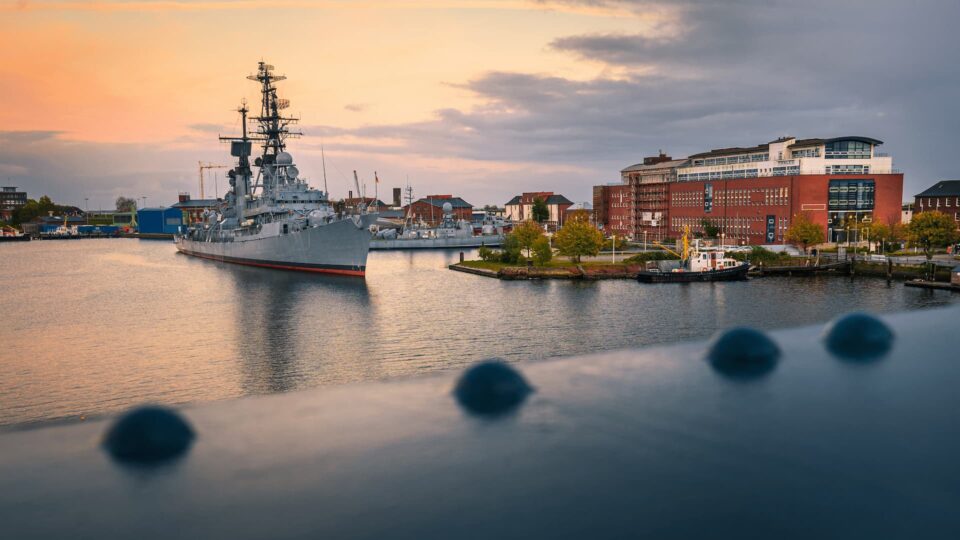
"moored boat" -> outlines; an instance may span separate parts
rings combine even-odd
[[[691,247],[689,241],[689,229],[684,232],[682,253],[675,253],[681,258],[678,266],[664,269],[655,262],[648,263],[648,269],[637,273],[637,281],[644,283],[677,283],[745,280],[750,269],[750,264],[727,257],[724,250],[717,248],[701,248],[698,241]]]
[[[222,262],[269,268],[358,276],[364,276],[371,237],[371,228],[378,216],[361,205],[354,214],[339,212],[329,202],[328,192],[311,188],[301,176],[291,154],[286,151],[286,138],[299,135],[287,129],[298,119],[282,116],[280,111],[290,106],[288,100],[278,98],[275,83],[286,78],[273,72],[274,67],[260,61],[257,73],[247,77],[261,84],[262,101],[260,115],[255,117],[256,133],[247,134],[247,105],[240,107],[242,136],[221,138],[231,143],[231,155],[237,159],[237,165],[229,171],[230,188],[220,208],[206,212],[201,222],[182,229],[175,237],[177,249],[184,254]],[[262,154],[251,162],[252,147],[255,142],[262,146]],[[259,169],[255,176],[252,167]]]

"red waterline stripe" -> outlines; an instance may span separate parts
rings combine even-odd
[[[365,277],[365,271],[361,270],[349,270],[331,269],[281,265],[230,260],[213,256],[209,256],[186,250],[181,250],[181,252],[188,255],[224,263],[236,264],[249,266],[296,271],[342,275],[358,277]]]

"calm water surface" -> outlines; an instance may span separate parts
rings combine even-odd
[[[630,281],[580,282],[504,282],[446,270],[459,252],[371,252],[367,279],[322,276],[225,265],[177,254],[172,243],[123,239],[0,244],[0,425],[100,415],[145,402],[180,404],[456,369],[482,358],[497,357],[519,361],[702,338],[735,324],[771,328],[823,322],[839,313],[856,309],[884,312],[939,306],[960,300],[949,292],[912,289],[875,279],[821,278],[767,278],[735,283],[672,285],[643,285]]]

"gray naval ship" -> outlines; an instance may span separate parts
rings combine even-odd
[[[206,213],[201,222],[182,229],[175,238],[177,250],[185,254],[230,263],[281,269],[359,276],[364,276],[372,234],[370,228],[377,220],[377,214],[360,207],[357,213],[350,215],[337,212],[329,202],[327,191],[314,189],[301,177],[292,157],[286,150],[286,138],[302,135],[289,129],[298,119],[281,116],[281,111],[289,106],[289,100],[278,98],[275,83],[286,78],[273,73],[274,67],[260,61],[257,73],[247,77],[261,84],[262,103],[260,115],[251,119],[258,125],[251,135],[247,129],[247,108],[244,103],[238,110],[242,118],[242,136],[220,138],[230,143],[231,155],[237,159],[237,165],[229,171],[230,188],[220,209]],[[252,162],[258,173],[253,174],[250,158],[254,142],[262,147],[262,154]]]

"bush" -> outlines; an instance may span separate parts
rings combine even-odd
[[[547,263],[551,260],[553,255],[549,240],[545,237],[541,237],[535,241],[532,247],[533,257],[537,264],[541,266]]]
[[[644,264],[649,261],[672,260],[678,260],[678,257],[666,251],[653,251],[649,252],[644,252],[630,257],[624,260],[625,263],[632,264]]]
[[[494,251],[489,248],[485,246],[481,246],[479,249],[479,257],[484,261],[491,261],[497,255]]]
[[[777,253],[758,246],[753,246],[750,252],[740,252],[728,253],[728,256],[736,260],[753,264],[773,265],[790,261],[792,258],[789,254],[782,252]]]

